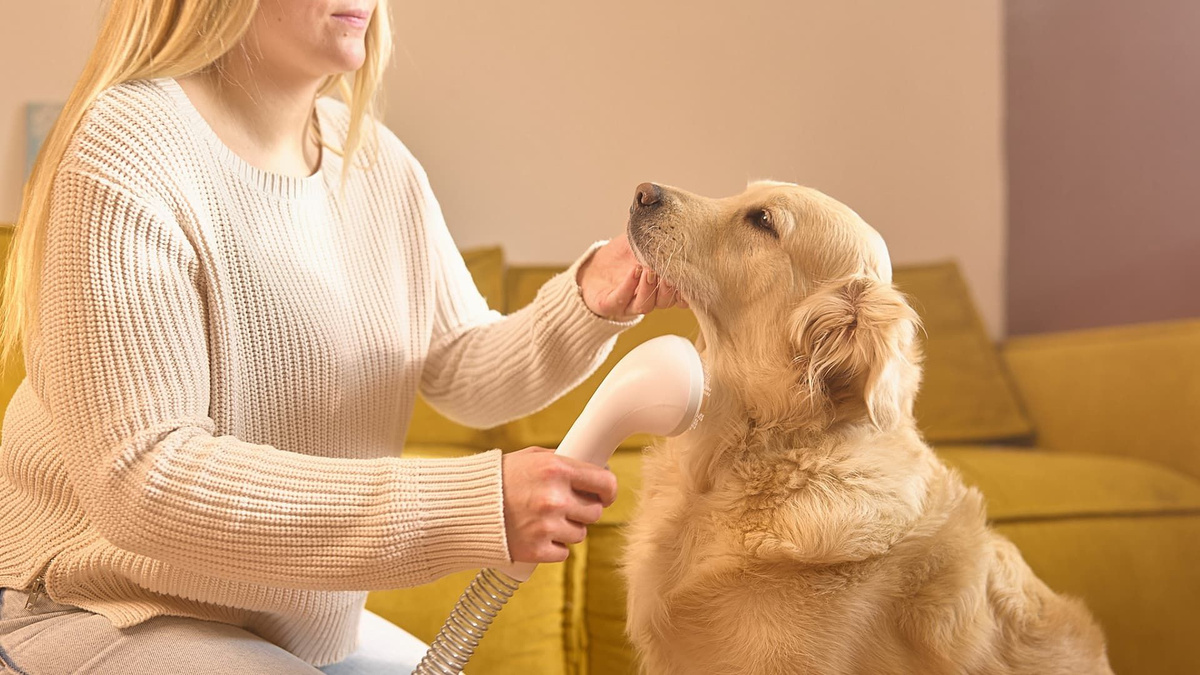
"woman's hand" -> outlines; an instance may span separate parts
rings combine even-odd
[[[653,310],[677,306],[687,308],[687,304],[674,287],[658,278],[652,270],[645,269],[639,264],[630,247],[626,235],[622,234],[597,250],[589,260],[580,268],[577,280],[582,290],[584,301],[593,313],[610,319],[624,321]]]
[[[567,544],[582,542],[586,534],[586,525],[598,521],[604,508],[616,501],[617,479],[609,470],[570,458],[555,455],[551,449],[532,447],[505,455],[502,460],[503,492],[505,524],[509,551],[514,562],[562,562],[568,555]]]

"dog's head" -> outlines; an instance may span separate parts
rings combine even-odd
[[[828,426],[834,422],[864,419],[885,430],[909,417],[920,375],[915,337],[918,317],[891,283],[891,264],[883,238],[847,206],[815,190],[785,183],[756,182],[739,196],[712,200],[674,188],[647,183],[639,186],[630,212],[629,241],[640,261],[678,288],[698,316],[702,333],[700,343],[708,366],[723,387],[737,392],[741,403],[759,423]]]

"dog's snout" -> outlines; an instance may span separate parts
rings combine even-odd
[[[651,206],[659,203],[662,197],[662,191],[661,187],[653,183],[642,183],[636,189],[635,206]]]

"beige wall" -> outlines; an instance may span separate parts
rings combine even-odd
[[[101,4],[93,0],[37,0],[32,2],[4,2],[3,18],[0,22],[0,223],[12,223],[19,209],[21,186],[25,178],[25,105],[29,102],[61,102],[65,99],[83,67],[99,26]]]
[[[710,195],[734,194],[751,178],[770,177],[813,185],[851,204],[885,235],[897,262],[958,258],[994,335],[1003,331],[1002,265],[1004,246],[1001,138],[1000,0],[841,1],[747,0],[737,3],[671,1],[582,3],[541,0],[513,3],[395,0],[397,59],[389,75],[387,121],[426,164],[460,246],[501,242],[517,262],[564,262],[593,240],[620,233],[635,184],[645,180],[665,182]],[[23,159],[23,102],[65,96],[95,32],[97,5],[91,0],[42,0],[13,5],[0,29],[0,59],[4,84],[0,118],[0,221],[15,217]]]
[[[1003,331],[1004,200],[1001,127],[1001,10],[999,0],[840,1],[746,0],[739,2],[632,1],[499,3],[396,0],[398,54],[390,75],[387,121],[426,165],[460,246],[500,242],[516,261],[563,261],[577,254],[590,240],[620,233],[636,183],[652,179],[714,196],[738,192],[750,178],[769,177],[806,183],[846,201],[886,236],[896,262],[959,258],[992,333]]]

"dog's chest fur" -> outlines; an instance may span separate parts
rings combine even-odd
[[[1004,623],[1004,635],[1017,636],[1032,627],[1025,606],[1078,614],[1035,579],[1011,544],[987,531],[981,497],[941,463],[913,431],[886,437],[871,433],[836,437],[809,446],[749,435],[723,449],[708,466],[694,460],[714,451],[712,437],[694,433],[667,441],[647,451],[640,505],[629,530],[624,570],[629,586],[628,629],[648,673],[796,673],[806,662],[824,673],[957,672],[1038,672],[1000,665],[1025,658],[1021,639],[1014,638],[1001,657],[993,637]],[[1029,658],[1035,665],[1047,656],[1042,650]]]
[[[888,476],[884,466],[824,447],[794,447],[767,436],[751,435],[723,450],[706,486],[692,473],[695,456],[712,451],[709,437],[689,435],[665,442],[647,452],[639,513],[631,524],[625,573],[630,586],[629,627],[635,641],[643,645],[668,640],[676,643],[702,631],[692,629],[703,624],[734,625],[745,611],[766,611],[794,616],[796,629],[804,620],[799,611],[814,619],[856,613],[857,607],[840,602],[846,590],[871,582],[876,563],[872,560],[906,532],[926,491],[919,458],[909,458],[909,466]],[[768,653],[773,647],[742,645],[748,652]],[[648,672],[666,672],[667,664],[652,664]],[[695,654],[711,651],[695,645]]]
[[[650,516],[636,518],[631,535],[652,535],[661,554],[704,551],[706,546],[718,547],[725,564],[752,565],[780,556],[792,561],[814,565],[861,560],[884,551],[906,533],[920,513],[930,479],[939,466],[921,442],[901,444],[909,451],[881,457],[871,455],[858,442],[806,444],[764,433],[749,433],[721,451],[709,470],[697,469],[693,456],[714,452],[704,437],[691,435],[666,441],[647,453],[640,513]],[[681,559],[670,563],[676,569],[687,566]]]

